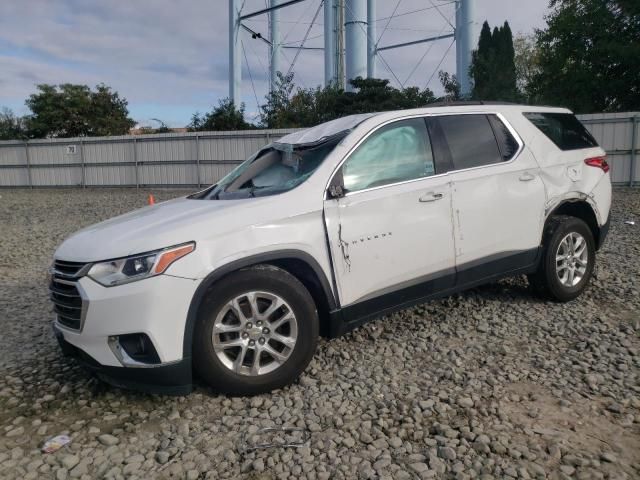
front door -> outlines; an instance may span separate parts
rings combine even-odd
[[[387,124],[374,131],[351,152],[336,174],[345,196],[325,200],[325,217],[340,300],[343,307],[372,300],[378,310],[406,303],[429,294],[434,288],[443,289],[453,285],[454,253],[451,211],[451,192],[447,177],[437,175],[430,141],[424,118],[412,118]]]

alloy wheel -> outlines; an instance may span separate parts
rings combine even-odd
[[[224,366],[237,374],[252,376],[263,375],[272,372],[284,364],[293,351],[296,344],[298,329],[296,317],[290,305],[280,296],[262,291],[250,291],[237,296],[224,305],[216,317],[212,332],[212,340],[215,353]]]
[[[558,247],[556,254],[556,274],[561,284],[566,287],[574,287],[581,281],[587,271],[588,261],[588,252],[587,243],[584,237],[580,234],[576,232],[571,232],[562,239]]]

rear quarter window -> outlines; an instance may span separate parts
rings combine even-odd
[[[566,113],[528,112],[523,115],[559,148],[564,151],[581,149],[597,147],[598,145],[594,138],[573,114]]]

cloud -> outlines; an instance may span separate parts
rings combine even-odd
[[[0,17],[3,21],[0,37],[0,105],[19,105],[35,88],[36,83],[85,83],[91,85],[103,82],[111,86],[127,99],[133,116],[148,117],[155,104],[169,124],[183,124],[188,121],[187,106],[204,112],[228,93],[228,0],[153,0],[88,2],[84,0],[3,0],[0,4]],[[397,87],[396,76],[403,84],[428,47],[429,52],[408,80],[408,84],[424,87],[433,74],[429,87],[439,92],[436,68],[454,72],[455,66],[455,46],[444,56],[451,40],[384,52],[382,56],[393,75],[382,60],[378,62],[378,76],[390,78]],[[542,26],[547,0],[516,2],[512,0],[476,0],[479,24],[486,18],[494,25],[509,19],[514,31],[530,32],[533,28]],[[452,30],[434,8],[377,22],[381,45],[413,40]],[[261,103],[267,91],[269,54],[266,44],[244,32],[241,38],[246,52],[241,56],[243,75],[242,94],[248,111],[257,111],[256,96]],[[294,45],[304,37],[320,0],[308,0],[281,10],[281,30],[285,42]],[[323,82],[323,51],[304,51],[298,56],[294,69],[296,81],[302,87],[315,87]],[[322,11],[309,32],[308,46],[322,46]],[[400,14],[429,7],[432,3],[421,0],[402,0],[396,13]],[[251,28],[268,37],[268,27],[266,15],[246,21]],[[397,2],[378,1],[378,19],[390,16]],[[244,13],[264,8],[264,0],[245,0]],[[446,18],[452,18],[453,8],[449,1],[435,0]],[[296,51],[287,48],[284,53],[283,70],[288,69]]]

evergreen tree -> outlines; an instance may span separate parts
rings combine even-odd
[[[482,28],[478,44],[478,50],[474,51],[471,71],[474,81],[473,98],[483,100],[517,101],[519,97],[516,84],[515,54],[512,33],[507,21],[501,28],[496,27],[491,31],[489,24],[485,21]]]

